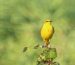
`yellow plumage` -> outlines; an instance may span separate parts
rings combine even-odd
[[[50,20],[46,20],[43,25],[41,31],[41,36],[47,47],[49,43],[49,39],[51,39],[54,32],[54,29],[52,25]]]

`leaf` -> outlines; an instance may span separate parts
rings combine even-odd
[[[45,48],[43,51],[43,55],[45,56],[46,60],[49,59],[55,59],[57,56],[56,49],[54,48]]]
[[[24,47],[23,52],[26,52],[28,47]]]

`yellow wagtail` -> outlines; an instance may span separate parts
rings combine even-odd
[[[49,41],[49,39],[51,39],[53,35],[54,31],[54,29],[51,23],[53,21],[47,20],[46,20],[43,25],[41,31],[41,36],[44,42],[45,42],[45,46],[48,47]]]

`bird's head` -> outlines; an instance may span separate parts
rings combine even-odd
[[[48,19],[44,22],[50,22],[51,24],[52,21]]]
[[[44,22],[48,23],[47,22],[51,24],[52,22],[52,21],[48,19]]]

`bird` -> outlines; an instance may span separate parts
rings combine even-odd
[[[49,41],[52,37],[54,33],[54,28],[52,24],[52,21],[49,19],[48,19],[44,21],[44,25],[43,23],[40,33],[41,31],[41,36],[45,44],[44,43],[45,47],[48,47],[49,43]]]

